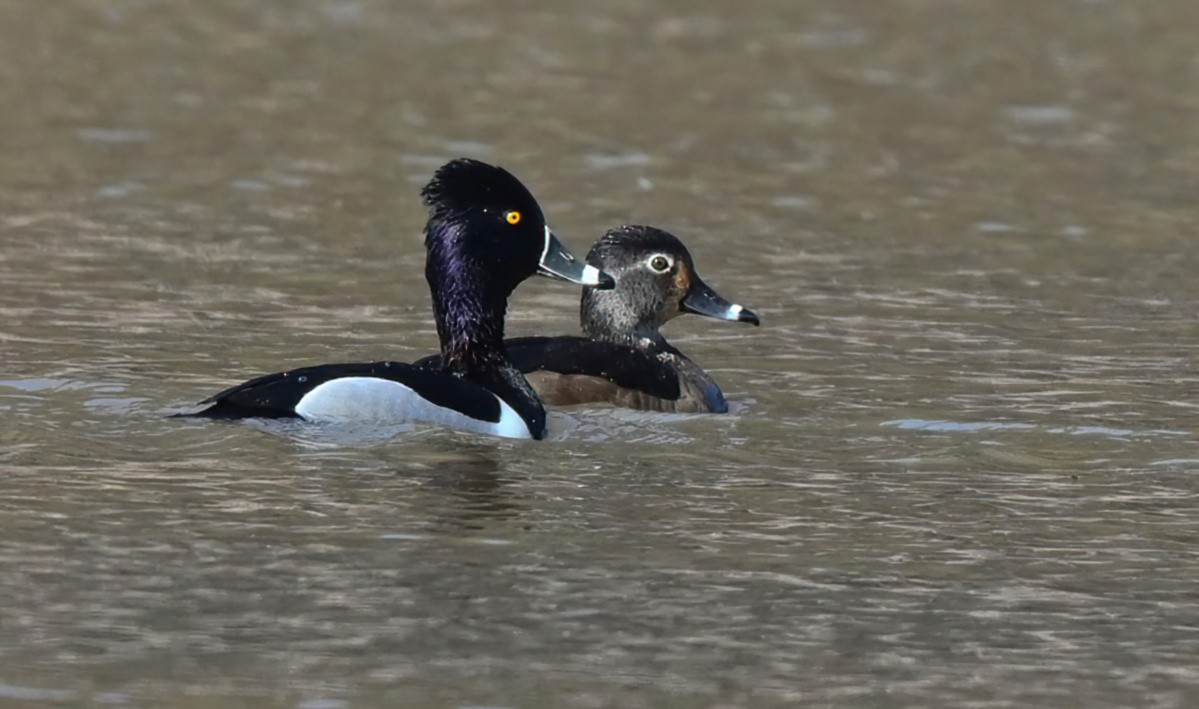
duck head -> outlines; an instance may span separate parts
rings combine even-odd
[[[431,257],[443,255],[445,259],[431,258],[431,266],[443,259],[447,266],[475,267],[488,283],[510,294],[521,281],[535,274],[591,286],[610,287],[613,282],[598,269],[579,261],[565,248],[547,224],[538,202],[520,181],[504,169],[475,160],[457,159],[439,168],[422,191],[422,198],[430,213],[426,229],[426,246]]]
[[[615,279],[615,287],[608,290],[584,288],[581,305],[581,322],[586,335],[597,339],[635,345],[647,340],[657,343],[661,338],[658,329],[667,322],[686,312],[723,320],[760,324],[758,316],[747,308],[727,301],[704,282],[696,271],[691,255],[679,239],[665,231],[646,226],[624,226],[608,232],[593,246],[586,259],[589,263]]]
[[[614,281],[595,267],[579,261],[565,248],[546,224],[542,210],[528,189],[506,170],[475,160],[457,159],[439,168],[421,194],[430,215],[425,229],[426,277],[433,297],[434,311],[445,364],[461,363],[468,369],[471,363],[502,357],[503,321],[508,297],[523,280],[537,274],[599,288],[611,287]]]

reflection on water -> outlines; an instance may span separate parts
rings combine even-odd
[[[1035,430],[1039,427],[1030,424],[994,421],[990,422],[971,422],[931,421],[914,419],[881,422],[881,425],[904,429],[943,432],[982,432],[1000,430]],[[1154,436],[1171,436],[1190,437],[1192,433],[1181,431],[1168,431],[1160,430],[1140,431],[1102,426],[1075,426],[1073,427],[1053,427],[1045,429],[1045,433],[1056,434],[1083,435],[1095,435],[1122,438]]]
[[[1004,1],[900,0],[891,3],[689,2],[392,4],[376,0],[194,3],[102,0],[85,3],[0,3],[0,439],[0,704],[341,707],[346,706],[1188,706],[1199,702],[1197,582],[1196,302],[1194,52],[1199,6],[1179,0],[1033,3],[1016,12]],[[420,186],[444,159],[463,154],[503,163],[535,189],[553,225],[576,253],[616,223],[653,223],[683,237],[710,283],[756,306],[769,326],[751,332],[693,318],[670,323],[668,337],[719,380],[733,408],[728,417],[656,415],[600,408],[551,411],[547,442],[493,441],[431,429],[373,431],[182,421],[165,418],[224,385],[267,371],[319,362],[419,358],[437,347],[422,271]],[[530,281],[512,300],[511,334],[577,333],[577,291]]]

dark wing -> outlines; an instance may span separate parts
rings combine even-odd
[[[429,369],[441,369],[441,354],[435,354],[424,357],[418,360],[413,363],[413,366]]]
[[[639,391],[659,399],[676,400],[681,396],[678,375],[672,368],[653,355],[634,348],[575,336],[556,337],[525,337],[506,340],[505,346],[514,365],[522,372],[550,371],[565,375],[585,375],[603,378],[622,388]]]
[[[399,382],[433,404],[458,411],[477,420],[498,422],[501,414],[500,404],[495,396],[483,388],[449,373],[396,362],[329,364],[297,369],[259,377],[223,391],[199,403],[212,405],[198,413],[181,415],[219,419],[266,418],[296,418],[295,408],[304,395],[327,381],[345,377],[372,377]]]

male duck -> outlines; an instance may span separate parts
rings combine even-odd
[[[532,387],[507,357],[502,338],[508,297],[521,282],[535,273],[596,287],[612,287],[612,279],[593,266],[578,262],[547,227],[540,206],[525,186],[505,170],[477,161],[460,158],[441,167],[421,193],[430,215],[425,229],[426,270],[441,347],[440,362],[431,368],[392,362],[319,365],[263,376],[226,390],[200,402],[211,406],[193,415],[217,419],[266,418],[298,418],[314,421],[398,423],[423,422],[444,424],[457,429],[515,438],[544,438],[546,412]]]
[[[591,248],[586,261],[615,278],[616,288],[602,291],[584,287],[580,311],[581,326],[586,336],[528,337],[509,339],[505,344],[511,361],[524,374],[546,404],[561,406],[602,401],[631,408],[686,413],[725,413],[729,409],[721,390],[709,374],[665,340],[658,328],[683,312],[760,325],[758,315],[746,308],[728,302],[702,281],[695,269],[692,257],[680,240],[667,232],[647,226],[625,226],[608,232]]]

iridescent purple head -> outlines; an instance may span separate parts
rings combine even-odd
[[[487,349],[502,349],[503,321],[507,298],[522,281],[535,274],[602,288],[612,286],[613,280],[594,267],[575,259],[547,226],[540,206],[526,187],[506,170],[473,159],[456,159],[439,168],[421,193],[429,212],[425,242],[427,251],[426,276],[431,290],[444,359],[479,359],[460,352],[474,348],[478,356],[489,356]]]

